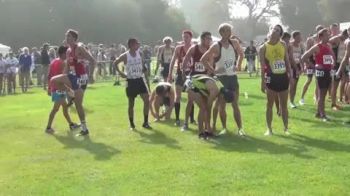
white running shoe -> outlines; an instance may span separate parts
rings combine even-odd
[[[267,136],[272,136],[273,134],[273,132],[269,130],[267,130],[264,135]]]
[[[301,99],[299,102],[300,105],[305,105],[305,103],[304,99]]]
[[[246,135],[243,129],[239,129],[238,131],[238,135],[241,136],[245,136]]]
[[[223,135],[227,134],[227,130],[225,129],[224,129],[221,131],[220,132],[218,135]]]
[[[294,103],[290,103],[290,107],[293,109],[297,108],[297,107]]]

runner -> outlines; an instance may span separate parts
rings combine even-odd
[[[288,49],[285,43],[281,42],[280,39],[283,34],[283,29],[280,25],[276,25],[270,29],[269,36],[269,40],[261,47],[259,52],[260,62],[262,66],[262,74],[261,89],[263,93],[266,93],[267,97],[266,120],[268,129],[265,135],[270,137],[273,133],[272,128],[272,120],[273,114],[272,109],[275,101],[276,95],[280,102],[280,107],[282,118],[284,125],[284,132],[287,136],[290,134],[288,130],[288,109],[287,105],[288,99],[288,93],[289,81],[291,70],[289,60]]]
[[[219,26],[219,32],[221,36],[221,40],[211,46],[209,50],[203,55],[201,61],[205,66],[209,74],[215,74],[227,90],[233,95],[231,100],[224,100],[223,97],[219,97],[219,98],[215,104],[213,114],[213,130],[216,131],[216,121],[218,112],[220,112],[220,116],[224,130],[220,133],[225,134],[227,129],[226,124],[226,103],[231,103],[233,110],[234,118],[236,122],[238,129],[238,134],[242,136],[245,135],[242,125],[241,115],[238,103],[239,95],[239,86],[237,77],[236,72],[239,67],[241,67],[242,61],[244,57],[243,51],[240,45],[239,46],[239,41],[235,39],[233,40],[230,39],[233,27],[230,24],[224,23]],[[215,64],[215,67],[212,66]]]
[[[188,66],[183,67],[184,70],[189,70],[190,73],[187,75],[193,76],[199,74],[207,74],[207,72],[204,65],[200,62],[200,60],[203,55],[209,48],[212,41],[211,34],[210,32],[203,32],[200,37],[201,40],[199,44],[196,44],[191,47],[186,54],[184,58],[183,64]],[[194,116],[194,107],[193,103],[194,99],[191,95],[192,94],[188,93],[188,99],[186,109],[185,117],[185,121],[183,126],[181,130],[184,131],[188,130],[188,124],[189,116],[191,119],[191,123],[195,123]]]
[[[347,76],[347,84],[345,88],[345,97],[348,99],[344,100],[349,104],[350,94],[350,66],[349,68],[350,63],[349,61],[350,55],[350,38],[349,38],[345,41],[345,45],[346,49],[345,54],[342,60],[339,68],[337,71],[336,76],[339,77],[344,73],[344,69]],[[350,33],[350,27],[348,30],[348,33]]]
[[[311,63],[307,65],[310,67],[308,67],[305,65],[304,69],[307,76],[307,80],[304,85],[301,98],[299,102],[300,105],[304,105],[305,103],[304,97],[312,81],[312,78],[315,72],[315,63],[314,56],[311,56],[309,60],[310,62]],[[318,38],[317,33],[324,28],[322,25],[317,25],[315,31],[316,29],[316,33],[313,35],[307,38],[306,46],[306,50],[308,50],[318,43]],[[314,98],[316,102],[317,99],[317,90],[318,88],[316,87]],[[316,81],[316,85],[317,86],[317,82]]]
[[[158,50],[156,70],[155,71],[155,77],[157,74],[160,63],[161,66],[161,75],[163,79],[163,81],[166,81],[168,76],[170,63],[175,49],[172,45],[173,41],[173,39],[172,38],[167,36],[163,40],[164,45],[160,47],[159,48]]]
[[[339,68],[345,54],[346,47],[345,46],[345,40],[347,40],[349,36],[348,35],[348,30],[344,30],[341,34],[335,36],[330,39],[329,42],[332,45],[336,60],[336,66],[333,68],[332,73],[332,92],[331,94],[332,98],[332,102],[331,106],[333,110],[340,110],[342,106],[337,105],[337,92],[340,80],[342,84],[340,89],[341,93],[340,94],[340,98],[342,99],[344,89],[346,81],[346,77],[343,77],[344,74],[342,74],[338,77],[334,77],[336,76],[335,74]]]
[[[68,112],[68,108],[66,100],[67,95],[66,88],[66,87],[55,86],[55,85],[50,82],[53,77],[54,79],[54,77],[62,74],[64,69],[66,65],[65,64],[67,48],[63,46],[59,46],[58,52],[59,58],[54,59],[51,64],[49,68],[48,81],[49,81],[48,86],[48,95],[52,97],[52,101],[54,102],[54,105],[50,113],[48,123],[45,132],[49,134],[53,134],[55,132],[52,128],[52,123],[56,114],[61,106],[63,110],[63,114],[68,123],[71,130],[73,130],[79,127],[80,126],[74,123],[73,123]],[[69,88],[69,92],[72,96],[74,94],[73,90]]]
[[[291,48],[292,58],[290,58],[290,60],[292,71],[292,76],[290,79],[290,106],[291,108],[295,108],[297,107],[294,101],[295,101],[295,97],[299,78],[302,72],[301,59],[301,57],[305,51],[305,49],[302,43],[302,37],[300,32],[295,30],[292,34],[293,39],[291,43]]]
[[[144,122],[142,126],[147,129],[151,129],[151,128],[148,122],[149,104],[149,92],[145,81],[147,74],[147,70],[143,63],[142,55],[139,50],[140,45],[137,39],[131,37],[128,41],[128,46],[129,50],[122,54],[115,60],[114,65],[117,71],[122,78],[126,78],[127,80],[126,94],[128,98],[128,113],[130,125],[130,129],[133,130],[135,129],[134,118],[134,107],[135,99],[139,94],[143,101],[144,105],[143,110],[144,118]],[[125,74],[119,69],[118,64],[123,62],[125,66]]]
[[[157,84],[150,97],[150,109],[151,113],[155,119],[155,121],[158,121],[165,117],[165,120],[169,120],[174,106],[175,92],[170,83],[166,82],[161,82]],[[160,110],[161,106],[165,106],[161,115],[159,110]]]
[[[182,37],[183,43],[177,46],[176,45],[175,51],[171,60],[168,77],[167,82],[171,83],[173,80],[173,71],[175,63],[176,60],[177,62],[177,67],[175,81],[175,105],[174,103],[176,121],[175,124],[176,126],[180,126],[180,118],[179,120],[180,110],[181,94],[184,88],[183,87],[185,80],[185,75],[183,72],[183,67],[189,66],[187,65],[183,65],[183,59],[192,44],[192,40],[193,34],[190,30],[186,30],[182,32]]]
[[[331,84],[332,79],[331,78],[331,71],[335,63],[334,58],[334,54],[331,47],[328,43],[330,36],[328,29],[323,29],[318,32],[319,43],[315,45],[306,52],[302,57],[302,61],[310,64],[309,58],[313,55],[315,55],[316,71],[315,73],[318,85],[317,87],[318,89],[317,112],[315,116],[323,120],[323,121],[327,121],[330,119],[326,116],[325,109],[325,99],[328,89]]]
[[[214,131],[210,125],[211,119],[211,115],[212,107],[214,100],[218,98],[218,96],[229,102],[234,98],[233,92],[228,89],[226,89],[222,83],[218,80],[213,79],[213,78],[206,75],[201,74],[197,74],[186,80],[185,85],[187,88],[190,95],[199,107],[198,120],[198,124],[199,138],[205,139],[209,139],[209,138],[214,136]]]
[[[66,86],[71,87],[74,91],[75,96],[73,101],[74,103],[81,122],[81,126],[82,130],[80,132],[77,136],[84,136],[89,134],[89,131],[87,127],[85,116],[85,111],[83,105],[84,94],[87,87],[88,79],[87,71],[84,63],[86,60],[89,61],[89,64],[95,67],[96,61],[86,49],[82,43],[78,43],[78,32],[74,30],[70,29],[66,33],[66,42],[69,46],[69,49],[67,51],[67,66],[63,73],[63,74],[57,76],[53,78],[51,82],[56,86]]]

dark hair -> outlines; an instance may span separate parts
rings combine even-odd
[[[192,31],[188,30],[185,30],[181,33],[190,35],[190,37],[193,37],[193,35]]]
[[[316,32],[318,32],[323,29],[324,29],[324,26],[320,25],[317,25],[316,28]]]
[[[329,26],[334,27],[338,27],[339,26],[338,23],[333,23]]]
[[[318,32],[318,37],[319,37],[323,36],[325,32],[328,32],[328,29],[325,28],[321,30]]]
[[[343,30],[341,35],[344,37],[349,37],[348,30],[346,29],[344,30]]]
[[[156,87],[156,94],[159,95],[163,95],[165,93],[166,89],[164,85],[159,85],[161,86]]]
[[[66,32],[71,35],[72,35],[72,36],[76,41],[78,38],[78,31],[71,29],[70,29]]]
[[[282,36],[284,32],[283,28],[280,24],[278,24],[274,26],[278,26],[280,28],[281,32],[280,31],[280,36]]]
[[[211,33],[207,31],[203,32],[202,33],[200,36],[200,39],[203,40],[204,40],[206,36],[211,36]]]
[[[132,45],[136,43],[137,43],[137,39],[135,38],[129,38],[127,44],[129,49],[130,48],[131,48]]]
[[[291,38],[291,36],[288,32],[284,32],[282,35],[281,39],[284,39]]]
[[[64,46],[60,46],[58,49],[58,55],[61,56],[61,55],[66,54],[68,48]]]
[[[302,34],[301,33],[300,31],[293,31],[292,34],[293,39],[294,39],[298,36]]]

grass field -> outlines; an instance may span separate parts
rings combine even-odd
[[[0,97],[0,195],[214,195],[350,195],[350,127],[342,123],[349,120],[350,107],[338,112],[330,112],[328,101],[327,108],[332,121],[324,123],[314,118],[315,109],[312,97],[312,88],[308,93],[305,106],[290,111],[290,130],[292,135],[287,137],[283,135],[282,120],[274,115],[273,125],[275,132],[274,137],[265,137],[265,96],[260,93],[260,81],[240,75],[240,102],[244,127],[248,136],[244,138],[236,137],[236,128],[229,107],[229,134],[213,140],[205,141],[197,139],[196,127],[192,125],[190,132],[181,133],[179,128],[173,126],[174,121],[166,122],[152,123],[153,130],[140,129],[143,118],[141,112],[141,100],[137,98],[136,115],[136,125],[139,129],[134,132],[128,130],[127,103],[123,87],[115,87],[110,83],[102,83],[91,85],[87,91],[85,102],[88,123],[91,133],[89,138],[75,138],[75,133],[70,133],[61,113],[58,114],[53,126],[56,131],[56,135],[46,135],[44,131],[51,106],[50,100],[41,89],[33,88],[29,94]],[[76,111],[72,110],[71,115],[77,121]],[[183,116],[185,101],[184,97],[181,111]],[[244,96],[244,91],[250,95],[247,100]]]

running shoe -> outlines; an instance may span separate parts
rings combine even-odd
[[[152,129],[152,127],[147,123],[143,123],[142,127],[146,129]]]
[[[71,123],[69,126],[70,130],[74,130],[80,127],[81,126],[75,123]]]
[[[175,126],[180,126],[180,120],[176,120],[175,122]]]
[[[238,135],[241,136],[245,136],[246,135],[243,129],[239,129],[238,131]]]
[[[48,134],[54,134],[55,131],[51,128],[46,128],[45,132]]]
[[[304,99],[301,99],[299,102],[300,105],[305,105],[305,103]]]
[[[86,130],[82,130],[76,135],[79,136],[85,136],[89,135],[89,131],[87,128]]]
[[[267,136],[272,136],[273,134],[273,132],[269,130],[267,130],[264,135]]]
[[[298,107],[293,103],[291,101],[290,106],[293,110],[294,109]]]
[[[284,132],[284,134],[288,136],[289,135],[291,134],[288,129],[285,129]]]
[[[186,123],[184,123],[183,127],[181,129],[182,132],[187,131],[188,131],[188,124]]]

